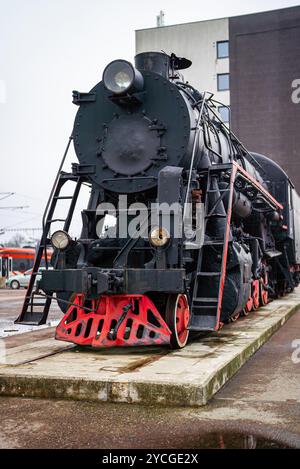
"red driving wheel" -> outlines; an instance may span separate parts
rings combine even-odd
[[[268,290],[264,287],[267,287],[268,283],[268,273],[266,270],[265,273],[261,278],[260,285],[260,299],[261,303],[263,306],[268,304]]]
[[[253,286],[252,294],[253,302],[253,309],[256,310],[259,308],[260,304],[259,300],[260,284],[259,280],[254,280],[252,284]]]
[[[250,296],[246,304],[244,310],[245,308],[246,315],[253,310],[253,304],[254,302],[252,296]]]
[[[166,311],[166,322],[171,331],[170,343],[172,348],[183,348],[186,344],[188,339],[189,333],[188,326],[190,318],[190,311],[189,306],[186,295],[182,294],[176,295],[169,295],[167,302]]]

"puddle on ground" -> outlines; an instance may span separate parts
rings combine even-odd
[[[289,446],[287,442],[273,440],[265,437],[249,434],[226,432],[214,432],[210,433],[204,434],[200,436],[190,439],[185,446],[186,448],[209,449],[286,449],[294,446]]]

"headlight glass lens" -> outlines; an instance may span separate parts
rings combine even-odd
[[[152,230],[149,237],[149,240],[152,245],[156,247],[160,247],[164,246],[168,243],[170,239],[170,235],[168,231],[164,228],[161,228],[157,227]]]
[[[54,232],[52,236],[51,237],[51,244],[52,244],[54,248],[58,249],[63,250],[67,248],[70,242],[70,239],[69,234],[62,230],[57,230],[59,231]]]
[[[122,60],[116,60],[108,65],[104,71],[103,76],[103,80],[105,87],[109,90],[114,93],[119,94],[123,93],[130,88],[134,80],[134,72],[133,68],[130,63]]]
[[[126,89],[130,86],[131,82],[130,76],[125,71],[121,71],[117,73],[114,78],[116,85],[121,89]]]

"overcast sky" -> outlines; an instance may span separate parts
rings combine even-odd
[[[0,201],[0,207],[24,205],[30,205],[26,209],[13,211],[0,209],[0,227],[30,227],[40,226],[41,215],[65,146],[71,131],[76,110],[71,98],[71,90],[88,91],[100,80],[104,66],[113,59],[124,58],[133,61],[135,46],[134,29],[154,27],[159,10],[165,11],[165,25],[257,12],[297,5],[300,1],[276,0],[253,0],[249,1],[233,0],[219,1],[183,0],[112,0],[0,0],[0,142],[1,176],[0,192],[17,192],[16,196]],[[11,235],[0,236],[2,242]],[[71,160],[77,161],[74,155]]]

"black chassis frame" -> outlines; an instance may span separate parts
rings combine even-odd
[[[85,267],[80,269],[47,270],[42,273],[42,278],[39,283],[39,288],[43,290],[47,293],[62,292],[75,292],[79,294],[84,294],[90,298],[98,296],[100,294],[144,294],[148,292],[183,293],[185,290],[185,269],[139,269],[135,268],[115,269],[103,269],[95,267]]]

